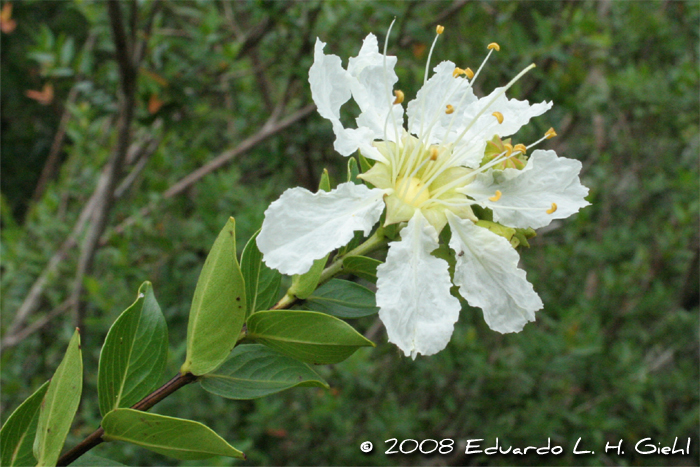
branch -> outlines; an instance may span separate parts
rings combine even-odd
[[[96,252],[99,246],[99,240],[106,227],[109,215],[115,199],[114,193],[128,150],[131,138],[130,129],[134,113],[135,101],[136,77],[138,64],[133,61],[132,49],[123,26],[119,2],[115,0],[109,0],[107,4],[110,21],[110,25],[115,45],[115,55],[119,68],[121,93],[119,103],[119,119],[117,125],[117,141],[111,157],[107,164],[107,169],[103,175],[103,189],[99,193],[93,213],[92,221],[81,248],[73,289],[70,299],[73,307],[73,322],[76,327],[84,328],[82,321],[83,308],[81,299],[83,292],[83,278],[91,273]],[[134,2],[133,9],[132,20],[136,15],[136,6]]]
[[[241,142],[237,147],[221,154],[211,161],[178,181],[162,194],[162,199],[166,199],[171,198],[183,192],[193,185],[205,176],[229,163],[237,156],[249,150],[266,139],[309,115],[316,109],[315,105],[311,104],[299,110],[282,120],[276,123],[268,121],[257,133]],[[152,205],[142,208],[136,216],[130,216],[120,223],[113,231],[114,235],[123,233],[125,229],[131,225],[139,218],[147,215],[156,207]],[[109,238],[103,238],[99,244],[105,245]]]
[[[162,400],[181,388],[197,380],[196,376],[190,373],[184,375],[178,374],[161,387],[131,407],[133,409],[142,411],[146,411]],[[56,466],[67,466],[92,448],[100,444],[105,440],[102,437],[104,433],[103,428],[99,428],[87,437],[80,443],[60,457]]]
[[[0,345],[0,352],[16,345],[32,334],[46,326],[52,319],[70,308],[71,303],[70,300],[66,300],[58,306],[42,317],[19,331],[15,334],[11,334],[5,335]]]

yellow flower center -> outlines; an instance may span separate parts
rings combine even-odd
[[[396,182],[395,187],[395,193],[401,200],[408,204],[417,207],[421,207],[422,203],[430,199],[430,190],[427,188],[423,189],[425,185],[422,180],[416,177],[405,178],[403,177],[399,177]]]

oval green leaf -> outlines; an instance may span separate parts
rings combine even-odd
[[[306,364],[277,352],[262,345],[254,344],[250,345],[240,345],[234,349],[229,359],[220,367],[212,373],[203,376],[200,380],[201,386],[209,392],[230,399],[243,400],[259,398],[297,386],[313,386],[329,388],[328,384]]]
[[[77,328],[70,341],[65,355],[50,381],[45,397],[41,405],[33,449],[35,457],[38,461],[37,466],[52,466],[56,464],[79,404],[82,388],[82,375],[83,371],[79,332]]]
[[[250,316],[247,322],[248,336],[265,345],[293,358],[315,364],[325,364],[338,363],[344,360],[361,347],[374,345],[344,321],[326,314],[308,311],[290,310],[277,310],[275,311],[261,311]]]
[[[7,466],[16,466],[35,465],[36,461],[32,451],[37,427],[38,416],[41,404],[48,389],[49,381],[47,381],[19,406],[10,416],[0,430],[0,465]]]
[[[145,448],[160,454],[183,460],[196,460],[205,459],[219,455],[237,458],[245,460],[245,455],[233,447],[211,429],[198,422],[129,409],[116,409],[105,416],[102,422],[104,433],[103,438],[108,441],[117,440],[131,443]]]
[[[304,303],[304,307],[310,310],[324,313],[342,318],[358,318],[372,315],[377,313],[379,309],[376,305],[375,297],[375,293],[363,286],[354,282],[338,279],[333,279],[316,290]]]
[[[120,315],[111,327],[106,337],[100,356],[98,372],[98,395],[100,412],[103,416],[115,408],[131,406],[147,395],[156,387],[162,376],[167,359],[168,339],[166,321],[156,300],[150,282],[144,282],[139,289],[136,301]]]
[[[237,341],[245,319],[246,309],[245,286],[236,255],[235,228],[235,220],[231,217],[218,236],[205,262],[196,287],[188,321],[186,360],[181,369],[182,374],[190,372],[196,375],[205,374],[215,369],[227,358]]]
[[[376,272],[378,266],[382,264],[382,262],[375,259],[362,256],[348,256],[343,259],[343,268],[344,272],[353,274],[372,283],[376,283],[377,279]]]
[[[281,274],[277,271],[267,267],[262,260],[262,254],[259,250],[256,243],[256,239],[260,231],[258,230],[251,238],[246,245],[241,256],[241,269],[245,285],[247,304],[247,315],[260,310],[265,310],[271,308],[276,302],[280,294],[280,290]]]

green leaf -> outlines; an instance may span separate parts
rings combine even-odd
[[[316,288],[320,280],[321,275],[327,262],[329,255],[328,255],[314,262],[309,271],[303,274],[293,276],[292,283],[288,293],[300,299],[304,299],[310,296]]]
[[[0,430],[0,465],[9,466],[35,465],[36,461],[32,449],[37,427],[38,416],[40,407],[49,385],[49,381],[47,381],[19,406],[10,416]]]
[[[315,260],[309,271],[300,275],[293,275],[292,284],[287,293],[301,299],[305,299],[315,290],[319,282],[322,273],[328,261],[330,253],[325,257]],[[330,191],[330,178],[327,169],[324,169],[319,186],[319,191]]]
[[[323,191],[327,192],[331,191],[331,185],[330,178],[328,170],[324,168],[319,184],[319,191],[323,190]]]
[[[182,374],[190,372],[196,375],[205,374],[213,370],[223,362],[235,346],[245,318],[246,306],[245,286],[236,255],[235,220],[231,217],[218,236],[205,262],[196,287],[188,321],[186,360],[181,369]]]
[[[362,183],[356,178],[359,174],[358,164],[356,159],[351,156],[348,161],[348,172],[347,181],[357,184]]]
[[[378,267],[382,262],[375,259],[362,256],[348,256],[343,259],[343,268],[344,272],[348,272],[373,283],[376,283],[377,279],[376,272]]]
[[[313,364],[328,364],[341,362],[347,358],[359,348],[365,346],[375,346],[372,342],[366,339],[352,327],[340,319],[322,313],[294,310],[278,310],[276,311],[261,311],[250,316],[247,323],[248,336],[288,356]]]
[[[88,452],[84,454],[76,460],[71,463],[70,466],[87,467],[116,467],[125,466],[125,464],[120,463],[116,461],[98,456],[95,455]]]
[[[372,168],[375,162],[374,160],[369,159],[365,158],[362,154],[359,154],[360,168],[363,174]]]
[[[56,464],[79,404],[82,388],[82,372],[83,372],[79,330],[76,329],[70,341],[65,355],[50,381],[45,397],[41,405],[33,449],[35,457],[38,461],[37,466],[51,466]]]
[[[228,360],[214,372],[203,376],[200,380],[201,386],[209,392],[230,399],[244,400],[259,398],[297,386],[313,386],[329,388],[328,384],[306,364],[277,352],[262,345],[253,344],[237,346]]]
[[[375,297],[375,293],[359,284],[349,281],[338,279],[333,279],[319,288],[305,301],[304,306],[310,310],[324,313],[342,318],[356,318],[373,315],[379,311],[376,305]]]
[[[106,337],[100,356],[98,374],[98,395],[100,412],[103,416],[115,408],[131,406],[150,393],[157,385],[161,378],[166,364],[168,348],[168,338],[166,321],[156,300],[150,282],[144,282],[139,289],[136,301],[120,315],[111,327]]]
[[[246,245],[242,253],[241,260],[241,269],[245,285],[247,304],[247,316],[257,311],[271,308],[276,302],[280,294],[280,290],[281,274],[277,271],[267,267],[262,260],[262,254],[259,250],[256,243],[256,239],[260,231],[259,229],[251,238]]]
[[[197,422],[129,409],[116,409],[105,416],[102,422],[104,433],[103,438],[107,441],[117,440],[132,443],[160,454],[183,460],[194,460],[205,459],[218,455],[244,459],[246,455],[233,447],[207,426]]]

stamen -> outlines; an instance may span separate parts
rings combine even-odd
[[[513,150],[514,149],[512,145],[508,143],[506,143],[503,145],[506,150],[506,156],[504,157],[508,158],[512,154]]]
[[[493,112],[492,115],[497,118],[499,124],[502,124],[504,119],[503,115],[501,112],[495,111],[497,112]]]
[[[393,94],[397,97],[396,98],[393,103],[395,105],[400,104],[404,101],[404,97],[405,97],[403,92],[399,90],[395,90]]]
[[[491,99],[477,114],[466,127],[458,137],[453,144],[456,147],[462,139],[471,128],[478,120],[496,100],[502,96],[507,90],[525,74],[530,70],[535,67],[535,64],[531,64],[531,65],[522,70],[519,74],[515,76],[512,80],[497,93]]]
[[[548,214],[553,214],[557,209],[557,205],[556,203],[552,203],[551,206],[552,207],[545,212]]]
[[[546,139],[550,139],[556,136],[558,136],[553,128],[550,128],[545,134]]]
[[[488,198],[489,200],[494,202],[498,201],[501,197],[502,196],[502,192],[500,190],[496,190],[495,195],[491,197]]]
[[[464,72],[467,77],[467,78],[471,80],[474,76],[474,72],[469,67],[465,69]]]
[[[513,147],[514,151],[521,152],[519,153],[525,154],[527,149],[525,145],[521,143],[517,144]]]
[[[458,67],[456,67],[453,71],[453,77],[455,77],[455,78],[463,74],[465,74],[465,70],[462,69]]]
[[[487,49],[495,49],[496,51],[500,51],[500,47],[498,43],[494,42],[491,42],[487,47]]]
[[[387,37],[386,35],[383,51],[383,76],[385,92],[388,96],[390,90],[387,75],[386,59],[387,55],[388,43],[392,28],[396,21],[395,17],[387,32]],[[400,160],[399,137],[399,131],[395,119],[392,117],[392,124],[394,128],[395,140],[395,148],[394,159],[390,164],[392,168],[392,178],[393,176],[393,172],[397,161]],[[384,136],[384,140],[388,142],[387,131],[388,122],[393,113],[393,108],[394,103],[390,107],[385,120],[383,130]],[[396,95],[397,99],[398,95]]]
[[[439,35],[443,33],[445,28],[441,25],[437,25],[436,28],[436,33]]]
[[[448,115],[453,113],[454,111],[455,110],[453,106],[448,104],[446,107],[445,113],[448,114]]]
[[[437,160],[438,155],[438,151],[437,148],[433,147],[430,152],[430,160],[433,161]]]

